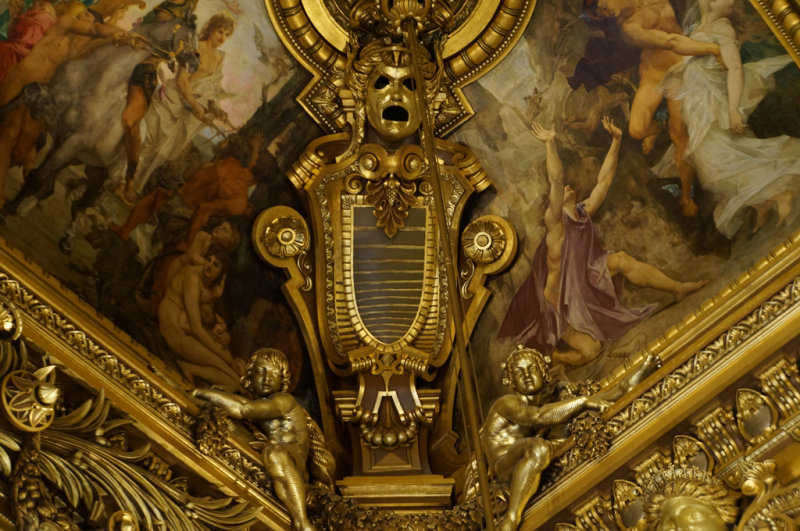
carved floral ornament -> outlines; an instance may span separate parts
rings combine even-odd
[[[75,530],[89,527],[113,530],[155,529],[159,530],[246,529],[254,523],[261,509],[221,495],[197,497],[191,495],[185,478],[174,477],[172,467],[157,454],[145,437],[136,431],[136,423],[114,411],[102,391],[80,403],[65,398],[62,385],[80,389],[82,383],[60,376],[56,365],[46,364],[48,355],[29,354],[25,340],[6,340],[0,341],[0,374],[2,378],[0,408],[8,422],[0,424],[0,474],[7,479],[2,493],[7,499],[15,522],[3,521],[3,525],[26,531],[49,529]],[[6,329],[20,330],[22,323],[11,320],[12,326]],[[8,301],[0,300],[0,306],[10,308]],[[19,317],[19,312],[9,311],[9,315]]]

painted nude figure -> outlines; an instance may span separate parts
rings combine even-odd
[[[273,482],[276,494],[285,505],[292,519],[294,529],[306,531],[315,529],[308,517],[306,509],[306,482],[308,478],[307,463],[313,475],[327,485],[331,485],[334,465],[332,455],[326,450],[320,429],[305,410],[287,390],[290,378],[288,361],[282,351],[268,348],[255,351],[249,361],[242,382],[244,387],[259,397],[251,400],[241,396],[213,389],[194,389],[193,396],[206,400],[224,409],[232,418],[250,420],[267,436],[268,441],[262,453],[264,465]]]
[[[499,333],[499,337],[514,337],[515,341],[539,349],[561,364],[582,365],[598,356],[604,343],[617,340],[642,319],[654,310],[654,306],[632,309],[625,308],[619,300],[623,278],[637,286],[648,287],[672,293],[678,300],[704,286],[708,281],[682,282],[674,280],[655,267],[640,261],[622,251],[608,252],[601,247],[591,217],[601,206],[612,183],[617,165],[622,133],[608,118],[603,118],[603,126],[613,137],[612,143],[599,171],[596,184],[588,197],[579,202],[573,189],[564,183],[562,163],[557,152],[554,129],[549,130],[536,123],[531,126],[534,137],[545,143],[547,175],[549,182],[549,200],[544,217],[546,234],[535,255],[531,274],[514,298]],[[560,341],[567,345],[566,349],[558,349]]]
[[[500,481],[510,481],[510,492],[507,514],[498,526],[498,531],[513,531],[519,526],[523,510],[530,499],[537,491],[541,473],[551,462],[553,443],[539,435],[541,429],[562,424],[586,410],[605,411],[611,403],[596,397],[582,396],[545,404],[546,383],[550,382],[548,367],[549,359],[536,350],[519,347],[510,354],[505,364],[503,383],[512,387],[514,392],[500,397],[492,404],[481,432],[482,444],[495,477]]]
[[[625,38],[635,45],[642,48],[639,65],[639,87],[635,94],[630,112],[629,133],[634,138],[643,140],[643,150],[646,154],[652,149],[660,130],[653,116],[664,96],[657,88],[669,69],[682,60],[683,56],[712,55],[721,59],[719,46],[714,43],[696,41],[684,35],[676,19],[673,8],[668,0],[590,0],[584,4],[589,15],[596,18],[614,18]],[[670,138],[675,147],[675,162],[680,175],[682,192],[680,202],[684,216],[695,216],[698,208],[691,196],[691,188],[695,170],[683,159],[689,139],[681,114],[681,104],[668,98],[667,103],[669,114],[668,128]]]
[[[203,324],[202,306],[220,297],[224,286],[225,274],[230,263],[228,251],[213,245],[205,254],[205,262],[201,265],[187,265],[174,275],[158,308],[159,330],[169,346],[179,357],[178,363],[183,371],[192,381],[197,376],[212,384],[231,385],[235,386],[239,373],[236,369],[236,361],[226,346],[217,341]]]

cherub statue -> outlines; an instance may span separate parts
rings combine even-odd
[[[587,409],[603,413],[611,403],[594,396],[581,396],[550,403],[542,403],[548,398],[545,384],[550,382],[549,359],[536,350],[520,346],[510,354],[505,363],[503,383],[513,387],[514,392],[500,397],[492,404],[481,432],[482,445],[487,453],[489,464],[498,481],[510,481],[510,493],[507,513],[497,529],[504,531],[517,529],[525,506],[538,489],[541,473],[549,464],[552,458],[553,442],[541,435],[541,429],[563,424]]]
[[[290,381],[289,365],[285,354],[278,349],[265,348],[254,351],[247,365],[245,375],[241,380],[243,387],[260,397],[252,400],[241,396],[215,389],[201,388],[193,390],[192,395],[222,408],[233,418],[251,421],[266,435],[267,440],[262,452],[264,466],[273,483],[276,494],[286,507],[291,517],[295,529],[305,531],[314,530],[306,511],[306,485],[309,468],[314,478],[328,486],[332,486],[335,466],[332,455],[325,447],[323,436],[319,427],[292,395],[286,392]]]

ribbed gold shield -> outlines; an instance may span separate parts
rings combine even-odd
[[[436,294],[435,233],[428,205],[421,204],[410,208],[403,228],[391,238],[377,226],[372,205],[353,204],[343,212],[344,238],[344,290],[351,325],[358,336],[367,344],[397,345],[401,343],[408,344],[416,338],[429,315]]]

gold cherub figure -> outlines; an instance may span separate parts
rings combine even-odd
[[[332,486],[335,466],[331,453],[326,449],[320,428],[291,394],[287,393],[290,378],[289,365],[284,353],[277,349],[263,348],[253,353],[246,367],[245,375],[241,380],[243,387],[259,397],[253,400],[234,394],[214,389],[202,388],[193,390],[192,395],[223,408],[232,418],[248,420],[257,426],[268,438],[262,452],[262,458],[267,473],[272,480],[275,492],[290,514],[295,529],[305,531],[314,530],[306,510],[306,485],[309,469],[315,478],[328,486]]]

